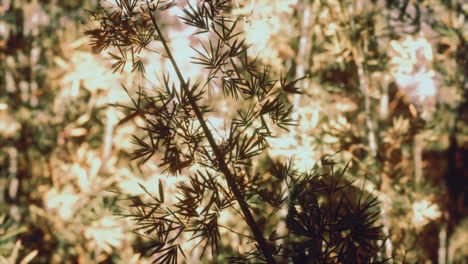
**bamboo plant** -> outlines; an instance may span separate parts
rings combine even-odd
[[[383,263],[388,256],[382,256],[378,241],[383,239],[379,222],[379,208],[375,198],[345,181],[343,177],[346,168],[337,171],[332,160],[326,157],[322,158],[322,167],[316,166],[311,171],[300,172],[293,169],[292,162],[275,161],[267,158],[268,167],[260,169],[254,166],[254,160],[259,159],[268,147],[268,138],[274,137],[278,129],[287,130],[298,123],[292,117],[294,108],[288,96],[302,93],[298,83],[307,76],[293,79],[293,68],[276,80],[269,67],[252,57],[238,26],[246,20],[228,15],[232,7],[229,0],[202,0],[193,4],[159,0],[116,0],[114,8],[101,8],[91,13],[98,26],[85,32],[92,38],[92,46],[98,51],[109,49],[115,51],[109,53],[115,61],[113,71],[122,70],[129,62],[136,74],[145,75],[144,60],[138,56],[144,50],[152,50],[169,60],[175,71],[175,76],[163,73],[161,83],[151,89],[140,84],[133,106],[125,106],[130,113],[120,121],[121,124],[139,115],[144,121],[143,136],[133,136],[137,148],[133,157],[143,163],[150,159],[156,159],[165,172],[187,178],[177,185],[178,195],[174,204],[168,201],[164,186],[160,180],[158,194],[148,192],[145,186],[141,186],[153,200],[150,204],[136,197],[130,197],[134,211],[122,215],[134,219],[141,234],[152,239],[143,252],[154,257],[154,263],[177,263],[188,257],[179,243],[187,243],[185,237],[198,242],[195,248],[201,249],[200,257],[220,262],[221,255],[231,255],[223,260],[235,263]],[[171,42],[163,31],[168,9],[181,8],[183,15],[179,17],[181,22],[197,29],[196,36],[206,36],[192,61],[208,72],[206,80],[194,82],[185,76],[174,55],[177,51],[170,48]],[[256,244],[250,251],[241,253],[229,248],[220,233],[219,219],[222,211],[237,211],[251,233],[246,235],[229,227],[230,232],[252,241]],[[229,122],[226,135],[220,139],[209,125],[207,115],[216,110],[208,99],[216,93],[237,102],[236,115],[225,120]],[[148,46],[155,41],[161,43],[161,50],[155,51]],[[189,173],[187,169],[196,165],[199,169]]]

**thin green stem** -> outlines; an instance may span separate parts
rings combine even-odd
[[[261,251],[268,263],[275,264],[276,262],[274,258],[273,259],[272,248],[267,243],[261,231],[251,213],[248,205],[235,182],[234,178],[225,161],[224,157],[215,141],[213,136],[204,119],[200,109],[193,98],[192,94],[184,79],[184,78],[172,54],[152,12],[150,12],[150,17],[167,54],[175,70],[182,87],[189,96],[189,101],[202,128],[215,155],[219,168],[226,178],[229,187],[232,191],[235,197],[238,202],[244,216],[256,240]]]

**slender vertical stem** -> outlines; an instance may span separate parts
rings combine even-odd
[[[7,152],[9,157],[8,176],[9,180],[8,191],[9,198],[16,199],[18,192],[19,185],[18,172],[18,153],[17,149],[13,147],[8,147]]]
[[[448,263],[447,260],[447,227],[448,227],[447,223],[444,222],[441,226],[440,228],[439,235],[439,240],[438,259],[438,263],[440,264],[444,264]]]
[[[366,51],[366,40],[364,37],[362,49],[357,43],[356,46],[352,48],[352,54],[357,67],[358,81],[361,91],[364,95],[364,100],[366,120],[366,125],[368,132],[368,139],[370,151],[373,159],[376,159],[378,146],[377,143],[376,132],[371,115],[371,104],[369,92],[369,85],[367,76],[364,67],[364,55]],[[393,248],[389,233],[387,209],[390,208],[387,201],[382,201],[381,194],[379,197],[382,204],[382,208],[380,211],[380,215],[382,219],[383,225],[382,229],[384,236],[389,238],[383,242],[384,244],[385,252],[388,258],[392,255]],[[349,11],[349,17],[351,32],[355,32],[356,29],[353,15],[355,8],[352,4]],[[388,183],[388,179],[384,179],[385,175],[381,176],[382,184],[381,188],[383,190],[387,189]],[[349,37],[352,44],[355,40],[351,34]],[[391,258],[388,263],[394,263]],[[342,11],[345,11],[344,7]]]
[[[381,93],[382,93],[380,101],[380,105],[379,118],[382,120],[386,120],[389,114],[389,93],[387,77],[384,82],[381,86]]]
[[[187,85],[181,72],[172,54],[152,12],[149,13],[153,24],[163,45],[169,59],[174,68],[183,89],[189,96],[189,101],[209,143],[214,153],[220,169],[225,176],[229,187],[233,193],[251,230],[256,240],[261,251],[268,263],[276,264],[276,262],[273,256],[271,247],[269,247],[261,231],[251,213],[247,203],[241,193],[235,181],[233,176],[226,163],[224,157],[215,141],[213,136],[204,119],[199,107],[193,99],[192,93]]]
[[[413,140],[413,149],[414,169],[414,175],[415,179],[416,191],[419,191],[420,185],[422,178],[423,171],[422,166],[422,154],[423,146],[422,135],[420,134],[416,134]]]
[[[370,148],[372,156],[375,158],[377,153],[377,145],[374,127],[371,116],[369,88],[368,80],[364,69],[363,60],[364,60],[363,55],[365,51],[366,43],[366,39],[363,39],[363,48],[357,47],[353,47],[353,52],[352,52],[357,68],[357,72],[358,76],[359,84],[361,91],[364,95],[364,100],[366,119],[366,124],[368,131],[369,148]],[[350,19],[351,32],[355,32],[355,26],[353,18]],[[350,7],[350,16],[355,12],[352,5]],[[350,36],[350,40],[353,41],[353,36]]]
[[[299,11],[299,16],[302,20],[301,27],[300,31],[301,31],[300,35],[298,51],[298,55],[296,61],[296,78],[300,78],[304,76],[305,72],[308,68],[310,40],[309,34],[310,30],[310,21],[311,9],[309,1],[303,1],[298,4],[298,11],[303,10],[302,15]],[[300,107],[300,94],[294,94],[294,107],[299,110]],[[293,118],[297,120],[299,119],[298,112],[293,113]],[[298,131],[294,127],[293,132],[294,136]]]
[[[117,123],[117,122],[116,118],[111,109],[107,109],[106,113],[105,130],[103,138],[103,142],[101,160],[101,166],[100,171],[107,171],[108,161],[111,156],[112,152],[112,142],[113,138],[114,128]]]
[[[370,103],[369,89],[366,75],[364,69],[362,60],[362,56],[355,54],[355,59],[358,71],[359,81],[360,86],[365,98],[364,98],[366,118],[366,125],[368,130],[368,134],[369,146],[371,151],[371,155],[375,158],[377,153],[377,146],[375,132],[374,127],[371,116]]]

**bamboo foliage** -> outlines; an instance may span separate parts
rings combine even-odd
[[[374,246],[374,242],[381,239],[374,214],[365,215],[377,205],[373,202],[364,202],[362,207],[355,212],[362,217],[370,217],[362,223],[365,227],[350,237],[350,243],[342,244],[330,233],[322,241],[328,244],[319,253],[313,252],[301,242],[291,242],[294,237],[304,235],[293,227],[301,222],[302,213],[290,209],[286,223],[289,229],[288,243],[274,240],[274,229],[266,239],[267,231],[275,223],[269,223],[270,216],[289,200],[289,208],[294,208],[296,199],[301,200],[305,194],[294,191],[312,183],[319,175],[282,171],[273,176],[279,181],[285,181],[290,194],[285,196],[285,190],[268,196],[261,187],[275,183],[261,178],[253,169],[252,160],[268,148],[267,139],[273,136],[273,126],[286,130],[297,123],[291,116],[294,110],[286,95],[301,93],[297,85],[304,77],[291,79],[290,71],[278,81],[272,78],[270,68],[249,57],[249,48],[236,28],[239,19],[226,16],[229,6],[228,1],[218,1],[212,0],[182,7],[182,22],[197,29],[195,35],[208,34],[208,39],[201,43],[202,50],[196,50],[197,55],[192,61],[208,71],[206,83],[213,83],[225,97],[230,97],[239,103],[237,114],[228,125],[226,137],[216,140],[207,124],[206,114],[214,110],[204,98],[207,93],[206,85],[188,80],[183,74],[174,58],[177,51],[170,48],[170,42],[161,30],[160,20],[168,8],[172,8],[174,2],[162,1],[149,1],[139,6],[136,1],[118,1],[115,11],[100,10],[93,14],[101,27],[86,32],[93,38],[92,44],[98,50],[116,46],[124,59],[129,53],[133,57],[146,47],[134,39],[142,39],[138,32],[152,32],[149,38],[161,42],[164,56],[168,58],[175,70],[177,82],[171,80],[170,75],[163,75],[163,80],[152,95],[140,88],[129,116],[141,115],[146,120],[144,137],[134,136],[134,142],[138,147],[133,157],[144,162],[160,152],[161,165],[170,173],[179,174],[195,164],[201,168],[187,178],[190,184],[184,182],[177,186],[180,196],[173,205],[164,202],[164,187],[159,183],[159,197],[147,192],[154,199],[154,203],[146,204],[137,199],[131,199],[136,212],[123,215],[135,219],[146,236],[155,236],[146,252],[156,255],[155,263],[176,263],[180,256],[187,257],[181,246],[185,233],[191,234],[188,240],[196,240],[201,249],[202,258],[210,248],[211,258],[219,257],[220,234],[218,220],[224,210],[236,210],[241,214],[256,246],[246,253],[230,257],[230,261],[236,262],[254,258],[272,263],[285,259],[296,261],[315,260],[331,263],[360,258],[368,262],[376,257],[376,250],[363,255],[355,252]],[[342,232],[350,225],[354,226],[349,217],[352,211],[342,212],[347,216],[339,216],[338,211],[332,216],[323,216],[326,221],[313,232],[307,231],[308,236],[318,239],[320,232]],[[337,189],[328,192],[332,196],[346,187],[331,183]],[[136,16],[146,18],[147,23],[132,23]],[[369,232],[361,242],[359,232]],[[332,219],[344,222],[336,227]],[[309,220],[299,225],[314,225]],[[119,69],[122,65],[118,63],[112,68]],[[264,205],[251,202],[259,199]],[[346,206],[340,202],[336,210],[341,210],[340,206]],[[315,204],[316,208],[330,206]],[[312,208],[304,208],[306,214]],[[146,74],[142,68],[139,74]],[[138,61],[130,61],[135,65]]]

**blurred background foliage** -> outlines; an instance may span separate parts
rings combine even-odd
[[[311,169],[323,155],[331,155],[342,168],[349,161],[348,177],[379,198],[384,233],[389,237],[384,246],[386,255],[395,255],[395,262],[422,263],[468,263],[466,212],[468,127],[467,122],[467,22],[468,5],[462,1],[449,0],[397,1],[365,0],[288,1],[276,0],[233,0],[232,15],[242,16],[247,43],[252,45],[253,54],[270,66],[278,76],[292,66],[297,78],[306,74],[310,77],[302,81],[303,95],[291,95],[290,100],[296,105],[299,127],[268,142],[272,145],[267,154],[272,160],[294,158],[294,166],[299,169]],[[3,0],[0,6],[0,263],[150,263],[151,257],[141,256],[145,241],[131,232],[134,224],[113,214],[118,199],[132,195],[145,197],[139,183],[154,192],[159,179],[169,186],[181,179],[163,174],[156,159],[139,166],[131,160],[131,136],[143,122],[138,117],[120,126],[115,126],[126,114],[109,104],[131,104],[122,86],[141,78],[127,68],[112,74],[110,56],[100,55],[91,49],[83,32],[89,28],[87,10],[93,10],[100,4],[111,5],[113,1],[83,0]],[[190,63],[191,29],[174,23],[169,16],[164,24],[177,60],[187,74],[200,78],[200,69]],[[154,54],[148,52],[141,55],[145,62],[148,82],[159,82],[155,76],[172,68]],[[233,103],[215,99],[227,115],[235,110],[228,106]],[[209,120],[221,132],[224,119],[220,115]],[[234,242],[242,252],[242,237],[221,242],[227,247]],[[236,225],[235,216],[230,216],[225,225]]]

